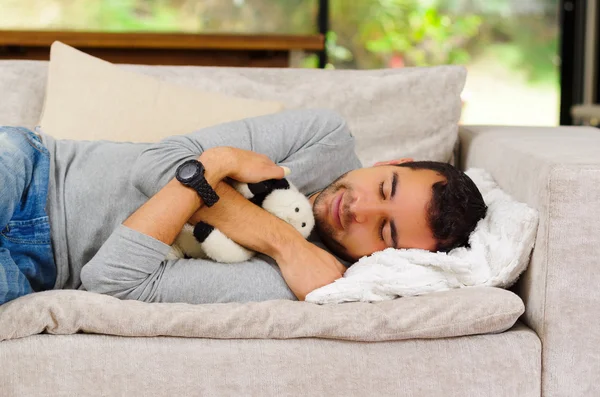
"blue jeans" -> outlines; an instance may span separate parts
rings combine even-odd
[[[30,293],[54,288],[56,277],[56,267],[52,251],[49,219],[45,210],[47,198],[50,164],[49,152],[35,133],[25,128],[0,126],[0,304]]]

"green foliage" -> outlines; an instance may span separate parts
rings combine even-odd
[[[343,67],[364,67],[375,68],[395,66],[425,66],[441,64],[466,63],[470,58],[469,53],[464,46],[477,35],[482,20],[480,16],[470,14],[456,15],[440,11],[429,2],[416,0],[364,0],[352,3],[342,0],[332,0],[333,30],[338,30],[351,40],[336,43],[336,52],[328,51],[333,62]],[[370,57],[370,61],[366,64],[357,59],[353,64],[348,56],[343,58],[338,57],[339,47],[344,47],[357,58]],[[353,33],[343,27],[350,26],[357,31]]]
[[[557,67],[554,62],[557,57],[555,52],[556,48],[556,42],[549,42],[544,45],[540,44],[530,48],[522,43],[514,43],[509,42],[505,43],[492,44],[487,48],[486,53],[511,70],[519,71],[523,73],[530,84],[546,84],[557,85],[559,84]]]
[[[420,6],[418,2],[396,1],[388,1],[388,6],[376,9],[371,20],[366,21],[362,31],[362,36],[366,38],[366,48],[373,53],[385,56],[396,54],[402,57],[404,64],[412,66],[425,66],[442,64],[463,63],[469,61],[469,54],[464,48],[465,43],[476,35],[482,19],[477,15],[453,16],[442,14],[435,8]],[[402,6],[392,3],[403,3]]]
[[[335,69],[335,65],[330,61],[334,60],[344,62],[349,62],[353,60],[353,55],[350,50],[338,44],[338,36],[335,32],[331,31],[325,35],[325,45],[329,60],[326,66],[326,69]],[[302,68],[317,68],[319,63],[317,54],[310,54],[303,59],[302,64]]]
[[[554,18],[550,19],[536,18],[516,17],[509,20],[499,20],[488,27],[485,37],[490,37],[493,41],[488,45],[487,52],[494,53],[498,60],[511,69],[524,72],[529,82],[533,84],[558,84],[558,40],[557,23]]]
[[[519,73],[524,72],[530,83],[556,83],[558,79],[557,61],[558,41],[557,0],[530,0],[523,2],[495,0],[359,0],[352,2],[345,0],[331,0],[332,29],[337,33],[336,48],[346,48],[353,57],[338,57],[339,50],[331,51],[328,46],[330,60],[338,68],[375,68],[401,66],[422,66],[442,64],[466,64],[482,56],[492,56],[499,62]]]
[[[178,27],[178,16],[176,10],[168,6],[168,2],[152,0],[144,2],[140,2],[136,0],[102,0],[97,11],[99,25],[103,31],[116,31],[120,32],[135,31],[155,31],[159,32],[176,31]]]
[[[328,56],[333,59],[345,62],[351,61],[353,58],[352,52],[348,49],[338,44],[338,36],[335,32],[331,31],[326,34],[325,46]]]
[[[523,73],[530,84],[551,84],[555,87],[558,83],[558,35],[559,23],[558,18],[559,0],[537,0],[517,1],[495,0],[434,0],[434,5],[444,12],[461,13],[472,12],[482,16],[483,21],[476,41],[472,41],[468,46],[469,53],[476,57],[493,57],[500,63],[518,73]]]

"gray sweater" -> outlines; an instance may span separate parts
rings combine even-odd
[[[295,299],[282,277],[278,267],[271,258],[261,254],[242,264],[224,264],[198,259],[164,260],[170,247],[160,241],[122,225],[125,219],[172,179],[177,165],[188,159],[197,158],[204,150],[219,146],[232,146],[265,154],[275,162],[291,169],[290,181],[307,195],[322,189],[345,172],[362,166],[354,151],[354,141],[343,119],[334,112],[323,110],[295,110],[210,127],[185,135],[168,137],[155,144],[125,142],[56,140],[41,132],[42,140],[51,153],[51,165],[47,209],[51,224],[52,241],[58,274],[55,288],[78,288],[112,295],[124,299],[135,299],[154,302],[179,302],[200,303],[257,301],[272,299]],[[313,233],[311,241],[322,246]]]

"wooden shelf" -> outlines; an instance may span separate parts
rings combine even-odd
[[[324,50],[324,40],[322,35],[265,35],[156,33],[115,33],[68,31],[16,31],[0,30],[0,59],[49,60],[50,45],[57,40],[112,63],[126,63],[156,65],[234,66],[259,67],[289,67],[290,51],[303,51],[312,52]]]
[[[157,33],[114,33],[67,31],[16,31],[0,30],[0,46],[49,47],[54,41],[58,40],[74,47],[109,48],[168,49],[181,49],[204,50],[212,49],[225,50],[239,50],[243,51],[254,50],[294,50],[317,51],[324,50],[324,41],[322,35],[265,35],[209,34]]]

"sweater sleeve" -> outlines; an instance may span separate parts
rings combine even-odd
[[[117,228],[96,254],[81,270],[81,279],[84,290],[111,295],[123,299],[132,299],[149,302],[184,302],[196,304],[210,303],[260,301],[275,299],[296,299],[282,277],[278,267],[272,259],[262,255],[258,255],[250,260],[243,263],[224,264],[202,259],[188,259],[166,260],[165,256],[171,250],[169,245],[121,224]]]
[[[287,166],[293,172],[288,178],[304,193],[311,193],[321,189],[338,177],[349,170],[362,167],[354,151],[354,140],[344,119],[334,111],[322,109],[303,109],[301,110],[290,110],[270,115],[262,116],[221,124],[206,128],[188,134],[168,137],[144,150],[138,157],[132,169],[131,177],[133,185],[148,197],[153,196],[174,177],[177,166],[187,160],[196,158],[204,151],[214,147],[227,146],[253,151],[266,155],[277,164]]]

